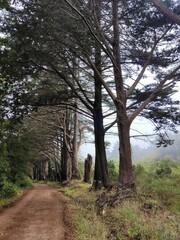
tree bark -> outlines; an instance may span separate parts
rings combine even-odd
[[[67,136],[69,132],[69,112],[67,108],[66,111],[64,118],[64,125],[63,142],[62,149],[61,154],[62,152],[61,159],[61,176],[62,181],[65,181],[71,179],[72,175],[72,168],[70,152],[69,145],[70,147],[70,140]]]
[[[130,122],[127,115],[126,110],[126,104],[127,98],[126,93],[124,89],[123,79],[121,66],[120,45],[120,32],[119,28],[118,5],[118,0],[113,0],[112,2],[113,14],[113,31],[114,35],[113,46],[113,51],[114,59],[115,63],[113,67],[114,69],[114,74],[116,90],[117,98],[115,102],[116,107],[117,111],[117,121],[119,141],[119,179],[121,184],[125,186],[133,186],[134,184],[133,172],[131,154],[130,135]]]
[[[74,112],[74,122],[73,126],[74,128],[73,145],[72,162],[72,179],[79,179],[77,180],[81,179],[80,172],[78,166],[78,132],[79,128],[78,119],[78,113],[76,112]]]
[[[102,73],[102,64],[101,47],[98,42],[95,41],[95,66],[97,71],[98,72],[94,71],[94,74],[95,96],[93,114],[94,126],[95,148],[95,169],[94,174],[93,187],[96,189],[103,187],[108,187],[109,183],[109,178],[108,171],[106,154],[105,147],[105,139],[104,141],[105,134],[103,122],[102,98],[102,83],[100,79],[99,78],[99,74],[101,77]],[[94,9],[96,18],[95,21],[98,25],[96,30],[99,31],[101,23],[100,24],[101,18],[101,0],[99,0],[96,2],[91,4],[94,4]]]
[[[94,113],[94,126],[95,146],[95,169],[94,174],[93,187],[96,189],[98,189],[104,186],[104,187],[108,187],[109,185],[109,179],[106,154],[105,148],[104,135],[103,119],[102,110],[100,107],[100,109],[96,109],[96,110]]]
[[[85,158],[84,171],[84,182],[87,183],[91,183],[91,175],[92,161],[92,156],[89,154],[88,153],[86,160]]]
[[[120,161],[119,166],[119,180],[122,185],[128,187],[133,187],[135,184],[133,173],[132,162],[131,152],[130,135],[130,123],[127,116],[126,111],[124,108],[118,106],[117,109],[117,123],[118,127],[119,145],[119,157]]]
[[[94,111],[93,115],[94,125],[95,148],[95,167],[94,176],[93,187],[96,189],[103,187],[101,186],[108,187],[109,183],[109,179],[107,161],[105,147],[105,141],[104,139],[105,135],[103,122],[102,103],[102,85],[95,73],[95,96]],[[100,65],[99,68],[98,64],[101,64],[101,60],[100,55],[96,60],[96,65],[98,68],[100,72]],[[100,61],[99,63],[97,62]]]
[[[65,181],[71,179],[71,165],[70,156],[69,152],[65,143],[63,143],[62,154],[61,169],[61,181]]]

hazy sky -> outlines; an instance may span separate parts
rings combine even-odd
[[[131,126],[131,133],[130,131],[131,136],[142,134],[146,135],[147,134],[153,134],[153,130],[154,128],[153,123],[148,120],[138,117],[134,120],[134,121]],[[93,156],[95,155],[94,150],[94,144],[88,142],[93,141],[93,136],[90,132],[87,137],[86,143],[82,144],[82,145],[80,148],[79,155],[83,157],[85,159],[88,153],[92,155]],[[149,138],[143,138],[139,137],[141,138],[131,138],[131,144],[135,145],[139,145],[141,148],[145,148],[147,147],[154,142],[153,137]],[[111,150],[116,142],[118,141],[118,137],[119,136],[110,134],[112,135],[107,134],[106,139],[106,141],[110,142],[109,150],[110,149]],[[174,99],[180,100],[180,82],[179,85],[177,87],[178,92],[175,94],[174,95]],[[117,127],[115,126],[110,130],[117,133]],[[179,109],[180,111],[180,107],[179,105]]]

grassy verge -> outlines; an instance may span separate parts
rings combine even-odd
[[[91,185],[89,184],[83,183],[80,181],[72,181],[67,185],[69,186],[60,187],[59,184],[55,183],[50,183],[51,185],[59,188],[61,192],[65,195],[70,199],[71,199],[70,204],[71,212],[72,214],[73,224],[76,230],[76,232],[77,240],[105,240],[107,236],[107,230],[106,226],[102,220],[102,218],[96,214],[95,208],[95,204],[94,204],[97,196],[96,192],[90,190]]]
[[[95,205],[96,200],[102,192],[97,191],[97,192],[90,190],[91,185],[83,183],[79,181],[73,181],[67,186],[62,187],[58,186],[58,187],[63,193],[71,199],[70,204],[74,226],[76,230],[77,240],[103,240],[107,239],[118,240],[178,240],[180,235],[180,228],[179,224],[180,220],[180,208],[179,204],[180,200],[180,191],[179,187],[180,179],[180,166],[173,169],[172,173],[167,176],[160,177],[156,175],[148,169],[141,168],[141,170],[136,170],[136,177],[137,187],[136,191],[131,198],[127,198],[123,199],[113,206],[107,206],[103,214],[99,214]]]

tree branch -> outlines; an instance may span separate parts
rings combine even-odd
[[[178,66],[169,74],[164,78],[165,79],[161,81],[150,95],[139,107],[139,108],[134,111],[134,112],[129,118],[130,123],[132,123],[132,122],[139,114],[151,101],[156,95],[164,86],[166,82],[172,78],[176,72],[180,69],[180,65]],[[173,81],[172,79],[171,84]]]
[[[104,133],[106,133],[112,126],[113,128],[113,124],[114,126],[117,122],[117,119],[116,119],[106,127],[104,129]]]
[[[85,24],[88,28],[90,32],[95,39],[100,45],[102,49],[107,55],[111,60],[116,69],[118,70],[118,68],[116,64],[115,60],[110,51],[109,50],[108,52],[109,48],[107,50],[104,46],[101,41],[98,37],[94,32],[89,23],[83,14],[74,6],[73,5],[72,3],[69,2],[71,1],[65,0],[66,3],[80,16],[83,20]],[[107,47],[106,41],[105,44]]]
[[[151,0],[151,1],[155,7],[161,11],[165,16],[169,18],[175,23],[179,25],[180,25],[180,17],[176,14],[170,9],[165,6],[160,0]]]
[[[143,67],[141,71],[132,85],[127,92],[127,97],[131,95],[134,90],[139,82],[143,76],[144,72],[145,72],[149,64],[154,51],[157,44],[158,43],[155,43],[150,53],[149,54],[148,58]]]
[[[160,41],[166,34],[171,28],[172,26],[173,25],[169,26],[163,34],[155,41],[153,46],[148,56],[148,58],[143,67],[137,78],[130,88],[127,93],[127,97],[131,95],[133,91],[143,76],[143,75],[147,68],[151,60],[151,58],[155,49],[157,45]]]

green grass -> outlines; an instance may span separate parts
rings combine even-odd
[[[95,209],[94,203],[97,196],[96,192],[90,190],[91,185],[86,183],[82,183],[81,181],[71,181],[67,186],[61,187],[57,183],[53,182],[50,182],[49,184],[60,189],[62,193],[72,200],[69,205],[71,209],[73,222],[74,226],[76,230],[77,240],[90,240],[88,239],[95,240],[105,240],[107,235],[107,231],[106,227],[102,221],[101,217],[97,216]]]
[[[143,193],[147,195],[149,194],[153,196],[154,199],[158,200],[171,211],[172,211],[177,214],[180,214],[180,203],[179,205],[180,199],[180,164],[174,164],[173,162],[171,169],[172,169],[172,173],[171,174],[166,176],[160,177],[155,174],[153,170],[154,167],[155,168],[154,163],[154,161],[151,165],[149,162],[149,166],[145,168],[140,172],[139,171],[136,177],[137,187],[137,189],[139,194]]]
[[[95,240],[100,239],[105,240],[107,234],[105,225],[102,222],[96,214],[95,211],[91,210],[85,206],[77,205],[72,204],[71,207],[73,215],[73,222],[76,229],[76,232],[77,240],[90,240],[88,239]]]
[[[73,223],[76,230],[77,240],[87,240],[92,239],[105,240],[105,239],[120,240],[178,240],[180,235],[180,228],[179,224],[180,220],[180,208],[179,204],[180,200],[180,164],[173,165],[171,174],[163,176],[157,176],[154,170],[157,166],[153,162],[137,167],[135,171],[136,183],[136,191],[132,198],[125,199],[112,207],[106,207],[105,214],[101,215],[97,214],[95,203],[98,196],[103,191],[93,191],[90,189],[91,185],[83,183],[79,181],[72,181],[68,186],[62,187],[58,186],[63,193],[71,199],[70,205]],[[54,182],[53,186],[57,186]]]

